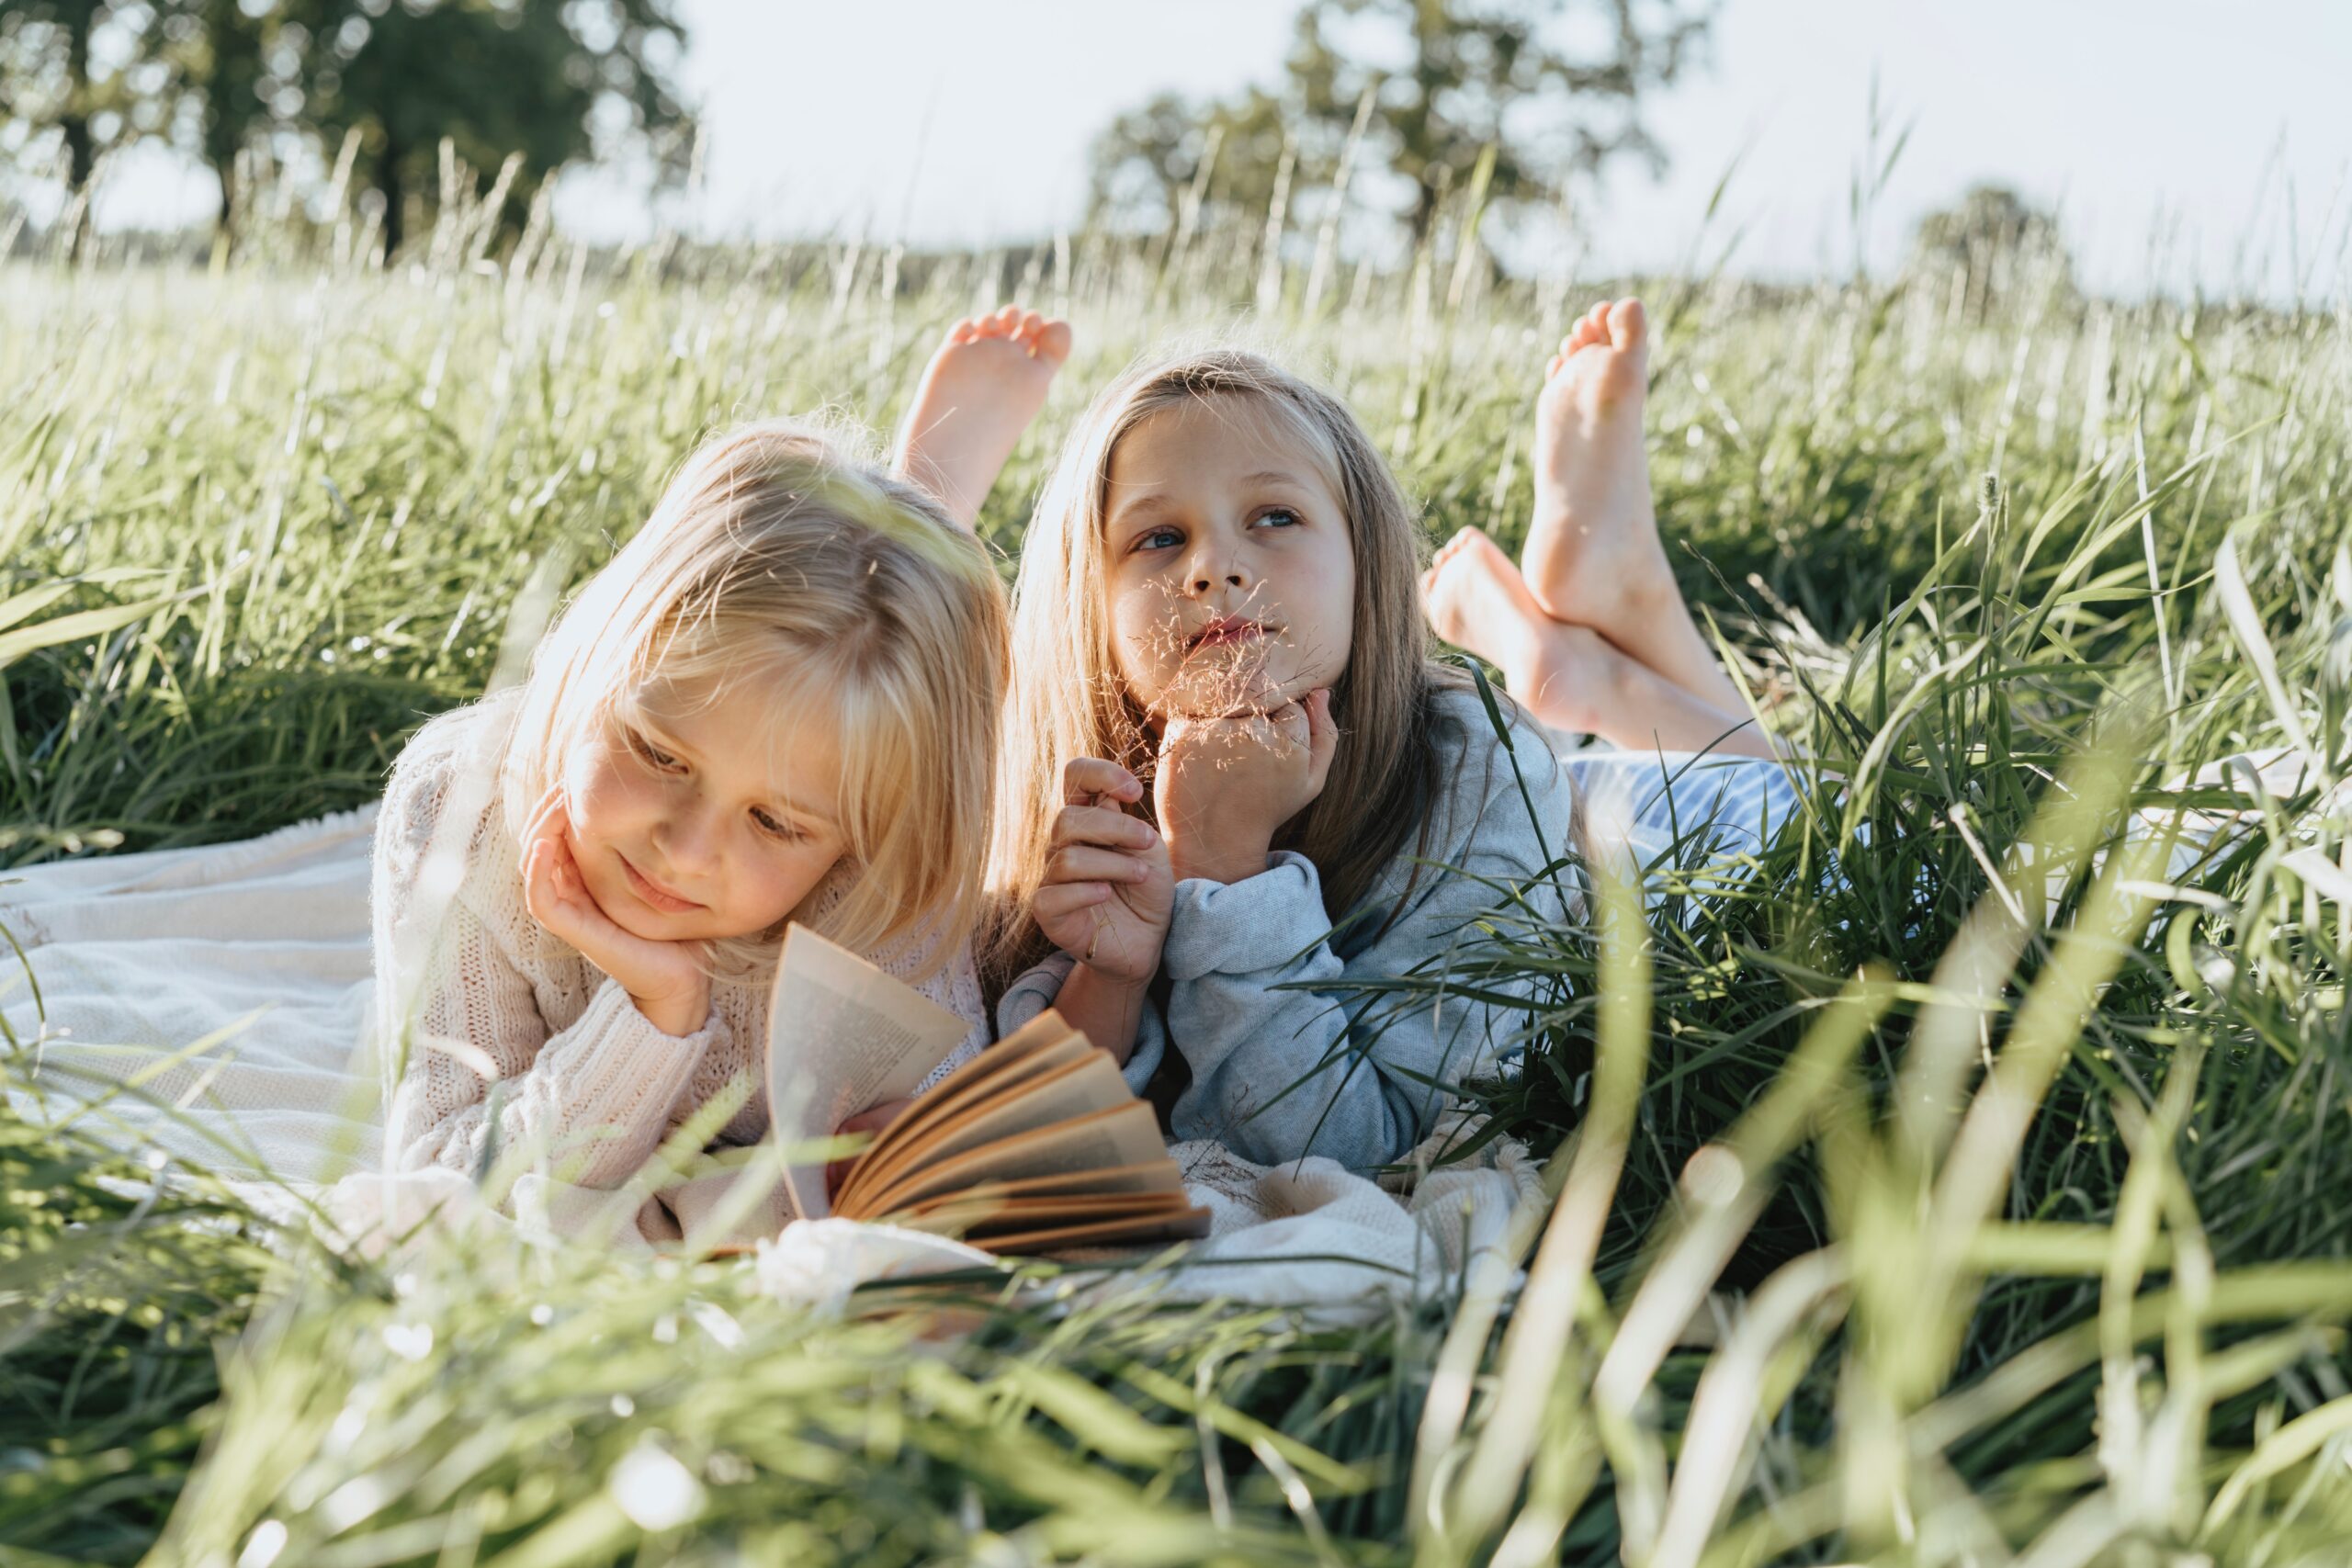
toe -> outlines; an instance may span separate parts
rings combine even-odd
[[[1629,298],[1619,301],[1610,310],[1607,322],[1610,341],[1617,349],[1627,350],[1640,347],[1645,335],[1645,312],[1639,299]]]
[[[1034,339],[1032,352],[1038,357],[1057,366],[1067,359],[1072,345],[1072,333],[1069,323],[1059,321],[1049,321],[1045,323]]]
[[[954,345],[970,343],[979,334],[980,323],[972,319],[967,318],[956,322],[947,334],[947,342]]]

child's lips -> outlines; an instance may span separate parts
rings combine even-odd
[[[616,852],[616,856],[621,863],[632,890],[639,899],[660,912],[679,913],[702,908],[699,904],[673,893],[648,878],[624,856]]]
[[[1268,628],[1254,621],[1228,618],[1210,623],[1193,637],[1190,647],[1195,649],[1261,640],[1266,637]]]

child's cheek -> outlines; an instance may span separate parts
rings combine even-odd
[[[829,854],[822,849],[811,848],[783,856],[784,862],[761,878],[754,895],[758,908],[747,911],[746,931],[765,930],[786,917],[808,897],[839,863],[839,854]]]
[[[1134,700],[1147,707],[1155,705],[1182,670],[1182,651],[1178,620],[1169,615],[1166,595],[1131,590],[1115,600],[1113,606],[1114,640],[1120,675]]]
[[[628,836],[632,826],[645,817],[647,803],[638,797],[642,794],[641,783],[627,778],[604,757],[575,755],[565,770],[567,804],[575,840],[583,850],[609,845]]]

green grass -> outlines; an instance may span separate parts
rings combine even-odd
[[[1667,887],[1645,923],[1603,896],[1575,928],[1503,920],[1443,981],[1511,980],[1526,996],[1527,1069],[1476,1089],[1502,1129],[1556,1156],[1524,1294],[1488,1280],[1362,1331],[1307,1330],[1260,1313],[1124,1304],[1058,1318],[971,1288],[958,1307],[877,1295],[825,1322],[763,1302],[737,1267],[611,1265],[517,1247],[340,1264],[196,1175],[164,1191],[89,1138],[0,1123],[0,1548],[67,1561],[279,1563],[668,1562],[1520,1562],[2314,1563],[2340,1561],[2352,1437],[2352,1160],[2346,814],[2322,794],[2344,775],[2352,686],[2352,356],[2342,315],[2088,302],[2019,282],[1990,306],[1933,277],[1770,293],[1705,279],[1655,284],[1654,475],[1679,569],[1783,728],[1812,750],[1807,812],[1759,856]],[[1534,372],[1589,289],[1498,288],[1449,262],[1338,288],[1308,311],[1302,267],[1264,310],[1245,240],[1169,257],[1080,237],[1060,254],[906,259],[860,248],[587,257],[530,237],[503,269],[444,263],[386,275],[311,259],[294,234],[222,273],[7,264],[0,302],[0,863],[235,838],[369,798],[409,730],[491,680],[518,598],[591,571],[703,430],[731,417],[830,405],[883,429],[943,324],[1011,292],[1072,316],[1082,346],[983,519],[1008,553],[1058,431],[1104,375],[1167,335],[1244,335],[1336,384],[1425,502],[1432,536],[1475,521],[1512,543],[1530,498],[1524,446]],[[2241,748],[2304,747],[2313,786],[2170,880],[2120,833],[2126,813],[2221,801],[2168,782]],[[1396,981],[1408,1007],[1441,976]]]

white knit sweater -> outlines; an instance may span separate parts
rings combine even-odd
[[[718,1135],[721,1144],[756,1143],[769,1123],[764,1064],[768,1008],[766,987],[714,985],[712,1010],[701,1030],[683,1038],[663,1033],[639,1011],[620,986],[535,921],[526,908],[517,847],[498,798],[495,770],[516,709],[513,697],[497,697],[436,718],[417,733],[397,761],[377,826],[371,886],[378,1040],[397,1043],[408,1022],[405,1066],[391,1089],[387,1163],[397,1171],[438,1165],[470,1173],[515,1146],[541,1149],[548,1172],[590,1187],[616,1187],[636,1172],[683,1119],[741,1079],[752,1094]],[[927,954],[914,944],[868,958],[972,1023],[972,1031],[941,1072],[987,1043],[986,1011],[968,950],[927,979],[912,981]],[[818,924],[847,892],[847,874],[838,872],[813,892],[796,918]]]

